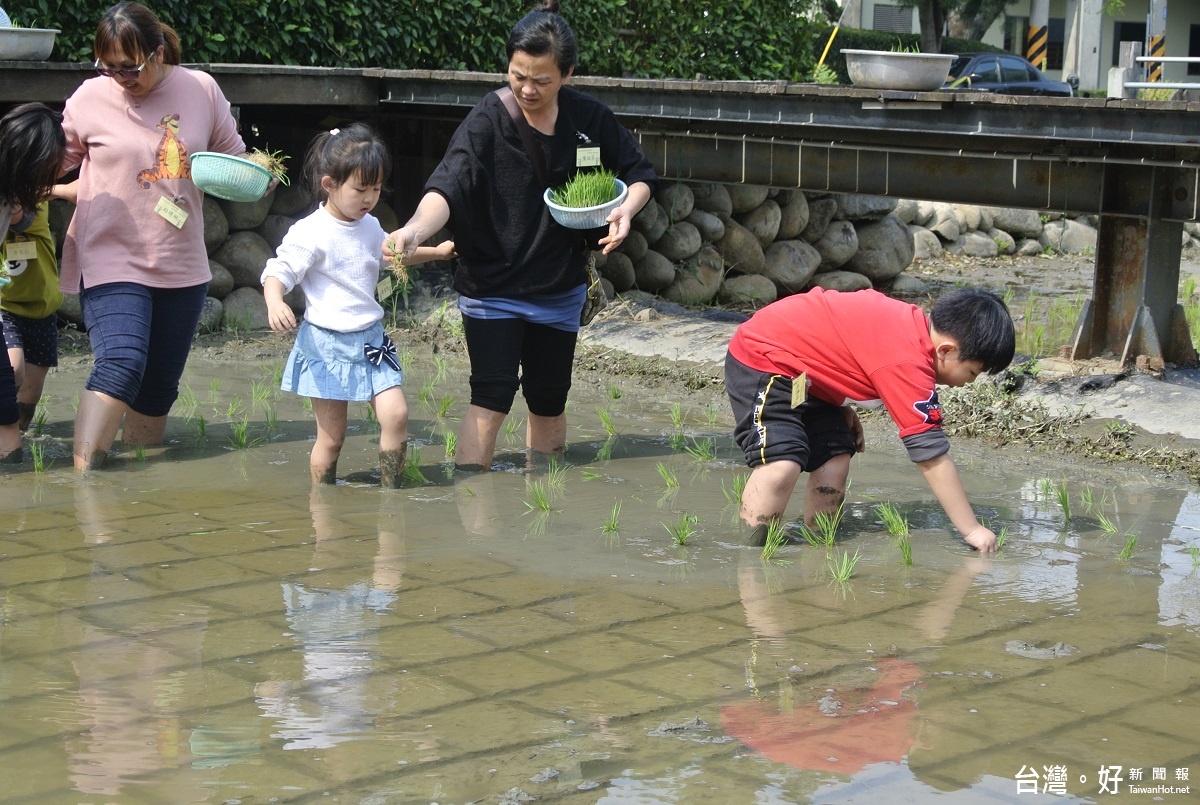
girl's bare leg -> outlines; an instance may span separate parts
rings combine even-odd
[[[347,425],[347,403],[343,401],[310,398],[317,427],[317,438],[310,455],[310,471],[311,479],[314,484],[336,484],[337,462],[344,442]]]
[[[382,488],[399,489],[403,478],[408,435],[408,407],[401,387],[397,386],[388,389],[376,396],[371,402],[381,429],[379,454],[380,460],[380,483]]]

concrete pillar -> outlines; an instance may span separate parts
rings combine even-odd
[[[1103,0],[1067,0],[1066,43],[1064,56],[1063,77],[1065,81],[1071,74],[1077,76],[1080,90],[1093,90],[1101,87],[1100,62],[1103,16]]]
[[[1148,48],[1147,57],[1161,57],[1166,55],[1166,45],[1165,38],[1167,7],[1167,0],[1151,0],[1148,18]],[[1163,80],[1163,62],[1146,62],[1147,81],[1158,82]]]
[[[1025,58],[1038,68],[1044,71],[1046,67],[1048,40],[1049,0],[1031,0],[1031,5],[1028,30],[1026,39]]]

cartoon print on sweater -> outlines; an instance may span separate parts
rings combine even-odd
[[[155,152],[155,163],[154,167],[143,170],[137,176],[138,185],[147,190],[156,180],[170,178],[191,178],[187,147],[177,136],[180,129],[180,114],[166,114],[156,127],[165,131]]]

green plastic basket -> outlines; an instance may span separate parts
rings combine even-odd
[[[252,202],[262,197],[272,178],[271,173],[260,165],[243,158],[215,152],[197,152],[190,156],[192,180],[203,192],[221,199],[237,202]]]

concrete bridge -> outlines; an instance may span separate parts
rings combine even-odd
[[[576,77],[572,84],[606,101],[637,135],[662,177],[855,193],[1099,215],[1100,223],[1093,290],[1073,337],[1073,358],[1085,358],[1111,351],[1129,364],[1142,354],[1154,362],[1195,363],[1196,357],[1177,298],[1183,221],[1200,219],[1200,104],[1127,100],[1022,98],[967,92],[914,93],[779,82],[670,81]],[[227,65],[197,65],[215,75],[229,99],[240,108],[244,126],[280,117],[280,108],[423,122],[423,158],[436,161],[444,147],[444,133],[481,97],[504,81],[498,74]],[[10,63],[0,69],[0,103],[30,100],[62,101],[92,70],[82,65]]]

